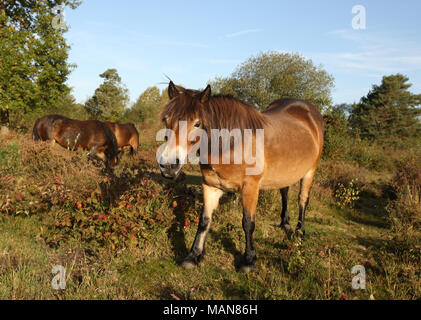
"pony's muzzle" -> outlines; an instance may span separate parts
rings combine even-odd
[[[174,164],[163,163],[161,162],[160,164],[160,168],[162,176],[168,179],[175,179],[178,177],[180,173],[182,168],[182,164],[181,164],[179,159],[176,159],[176,163]]]

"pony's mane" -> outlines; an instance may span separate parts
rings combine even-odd
[[[258,129],[263,129],[265,122],[264,118],[257,108],[252,105],[239,100],[229,95],[216,95],[211,97],[206,105],[202,105],[199,101],[198,95],[201,93],[194,90],[184,89],[182,93],[165,107],[162,113],[162,119],[168,118],[173,123],[181,120],[193,120],[197,118],[201,120],[204,126],[208,131],[214,129],[226,129],[230,130],[237,129],[243,130],[250,129],[254,131]]]

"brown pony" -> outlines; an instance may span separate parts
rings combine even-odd
[[[91,156],[97,157],[105,162],[107,167],[116,165],[118,161],[118,147],[116,138],[112,131],[100,121],[91,120],[85,121],[74,120],[60,115],[48,115],[37,120],[33,129],[33,137],[34,141],[51,141],[53,146],[56,143],[65,148],[72,150],[88,150],[92,152]]]
[[[182,263],[183,268],[192,269],[202,260],[205,250],[205,241],[210,228],[213,213],[217,209],[221,196],[226,192],[240,192],[242,196],[243,214],[242,226],[245,233],[246,247],[244,258],[240,271],[246,273],[254,269],[256,260],[256,251],[253,243],[253,239],[259,190],[270,190],[277,189],[281,191],[283,208],[281,215],[281,226],[290,238],[292,233],[287,206],[288,192],[291,185],[300,182],[299,208],[299,220],[296,230],[297,235],[303,236],[305,232],[305,215],[309,200],[309,193],[315,172],[321,158],[324,138],[324,124],[322,116],[316,108],[308,102],[295,99],[283,99],[273,102],[262,114],[253,106],[229,96],[212,96],[210,85],[203,92],[185,89],[170,82],[168,92],[171,100],[162,112],[162,119],[170,135],[158,156],[161,172],[165,178],[177,178],[185,161],[180,155],[192,153],[199,140],[203,142],[203,135],[194,134],[199,130],[210,135],[214,129],[236,130],[244,134],[243,147],[238,149],[245,154],[246,146],[249,142],[256,157],[254,163],[245,160],[233,163],[232,158],[228,164],[221,161],[223,154],[217,154],[219,162],[211,161],[212,152],[204,157],[200,153],[201,159],[200,165],[203,178],[203,189],[204,207],[200,220],[196,237],[190,253]],[[184,121],[188,136],[197,138],[183,144],[179,131],[180,121]],[[246,172],[257,165],[258,159],[262,160],[261,169],[251,174]],[[233,155],[232,143],[234,136],[229,136],[230,145],[229,154]],[[258,139],[258,132],[263,133],[263,140]],[[253,132],[247,140],[246,130]]]
[[[111,129],[116,137],[118,145],[118,148],[123,148],[130,145],[130,152],[132,156],[137,152],[139,145],[139,134],[135,126],[131,123],[125,124],[121,124],[110,122],[104,122],[107,127]]]

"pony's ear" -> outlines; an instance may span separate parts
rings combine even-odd
[[[211,87],[212,86],[208,85],[205,90],[201,93],[200,98],[202,104],[203,104],[207,103],[210,100],[212,92]]]
[[[170,100],[171,100],[179,95],[180,93],[176,86],[175,85],[172,81],[170,81],[168,89],[168,93]]]

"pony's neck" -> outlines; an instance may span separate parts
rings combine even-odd
[[[262,114],[256,107],[229,96],[213,96],[209,102],[209,113],[207,117],[210,123],[212,129],[226,129],[230,130],[235,129],[240,129],[242,130],[249,129],[253,130],[262,129],[265,123],[265,120]]]

